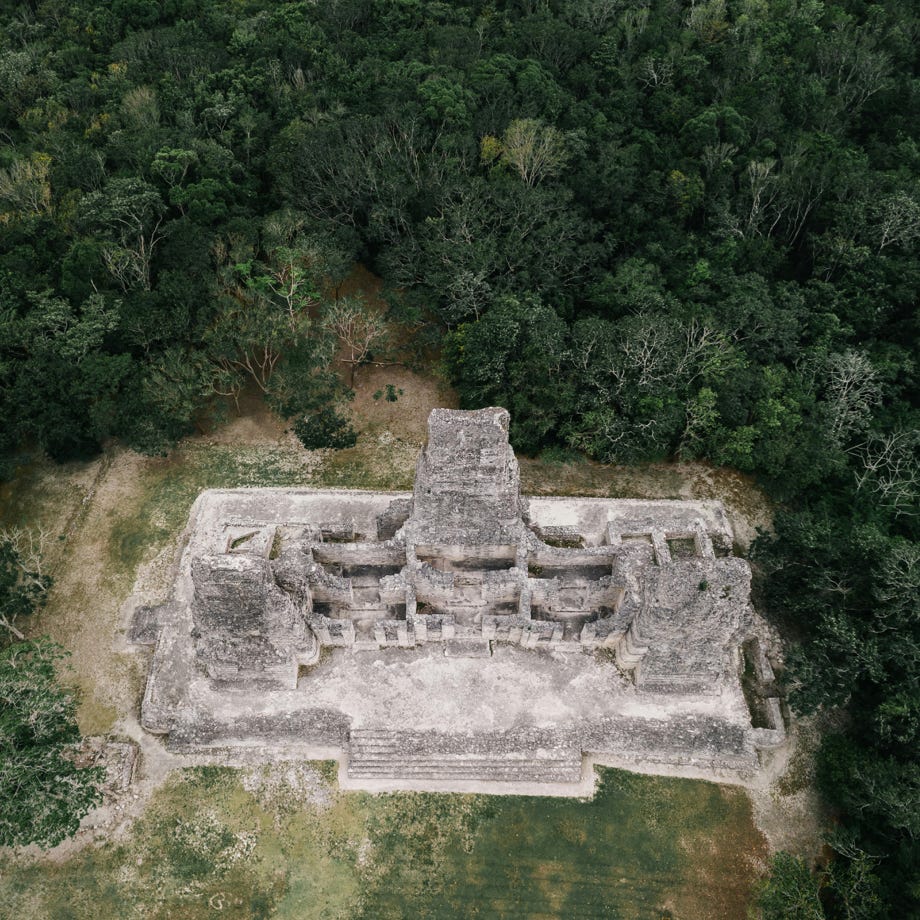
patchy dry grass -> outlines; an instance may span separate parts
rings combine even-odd
[[[645,777],[605,769],[599,795],[591,802],[556,799],[407,794],[375,796],[337,792],[329,775],[300,764],[312,773],[306,792],[300,779],[262,795],[265,772],[254,785],[251,773],[221,768],[199,768],[177,772],[156,794],[126,841],[82,851],[60,865],[0,858],[0,912],[3,916],[93,918],[135,915],[151,918],[247,918],[401,920],[405,918],[507,917],[742,918],[764,845],[752,824],[749,804],[743,793],[706,783]]]
[[[583,458],[551,459],[519,458],[523,492],[534,495],[564,495],[620,498],[720,500],[724,503],[735,533],[736,542],[741,550],[747,550],[758,529],[769,530],[772,524],[772,504],[751,478],[732,470],[712,467],[701,463],[645,464],[627,467],[601,464]]]

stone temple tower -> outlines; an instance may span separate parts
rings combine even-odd
[[[194,505],[173,596],[159,608],[139,608],[131,635],[155,646],[141,715],[145,729],[166,734],[173,749],[208,752],[236,746],[269,759],[279,752],[338,751],[341,782],[372,789],[416,788],[509,791],[555,794],[584,794],[592,784],[583,774],[583,756],[614,765],[661,766],[717,779],[754,776],[761,754],[785,742],[783,715],[749,601],[750,568],[731,554],[732,532],[725,510],[718,502],[616,500],[603,497],[521,496],[519,468],[508,440],[509,414],[494,406],[474,411],[435,409],[428,419],[428,440],[418,459],[414,493],[297,488],[205,491]],[[757,678],[759,701],[747,701],[738,676],[745,661]]]
[[[522,504],[518,463],[508,442],[509,414],[505,409],[492,407],[467,413],[436,408],[430,415],[428,423],[428,442],[417,463],[412,517],[408,523],[407,539],[415,545],[491,547],[513,547],[519,543],[524,509]]]

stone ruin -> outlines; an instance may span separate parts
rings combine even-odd
[[[167,735],[168,747],[187,753],[244,750],[258,757],[333,757],[339,761],[341,785],[375,790],[409,788],[573,795],[591,792],[594,763],[747,783],[786,736],[778,701],[771,693],[772,671],[755,633],[748,564],[731,554],[732,532],[721,503],[521,496],[518,464],[508,442],[508,412],[493,407],[471,412],[437,409],[429,415],[427,444],[419,456],[413,493],[293,489],[209,490],[194,503],[172,598],[160,608],[140,608],[130,629],[133,642],[155,646],[141,716],[146,730]]]

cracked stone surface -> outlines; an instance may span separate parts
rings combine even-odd
[[[720,503],[523,497],[504,408],[474,411],[434,410],[429,420],[429,439],[419,458],[414,493],[292,489],[211,490],[201,494],[192,509],[173,594],[161,608],[139,607],[129,637],[154,648],[141,715],[145,729],[165,735],[168,748],[191,752],[243,749],[269,760],[293,753],[338,757],[342,785],[376,790],[414,788],[572,795],[591,792],[590,761],[746,783],[753,782],[785,735],[778,704],[758,707],[773,723],[755,728],[741,688],[742,651],[755,639],[748,563],[731,556],[732,532]]]

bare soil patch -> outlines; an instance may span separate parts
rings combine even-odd
[[[427,418],[433,408],[454,408],[458,405],[456,394],[443,382],[431,376],[424,376],[405,367],[398,366],[386,367],[367,366],[358,369],[355,381],[355,397],[348,410],[356,429],[370,433],[384,429],[389,430],[397,436],[421,445],[427,436]],[[395,400],[386,398],[388,386],[393,388],[391,392]]]
[[[289,442],[291,438],[284,420],[272,411],[266,403],[262,393],[253,385],[243,390],[238,399],[238,408],[232,405],[228,407],[226,420],[202,436],[201,440],[218,444],[241,445],[256,445],[281,444]]]
[[[73,679],[82,692],[79,719],[81,731],[88,734],[100,734],[110,731],[120,712],[132,711],[142,679],[142,664],[136,657],[115,652],[112,647],[119,628],[120,606],[132,587],[133,574],[119,572],[109,564],[108,540],[112,524],[120,508],[134,500],[146,460],[133,452],[121,451],[103,458],[104,470],[86,504],[84,513],[71,534],[66,537],[66,555],[54,569],[54,583],[46,606],[30,624],[31,634],[48,634],[72,653],[70,663]]]

